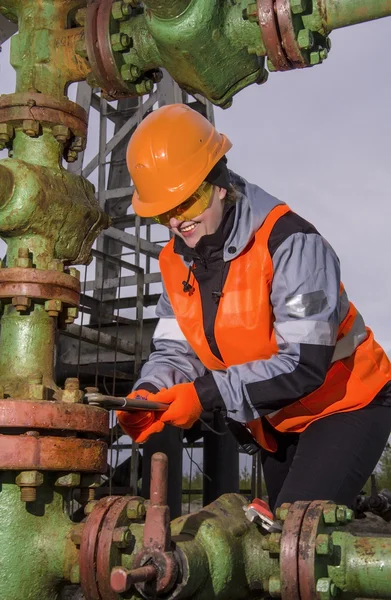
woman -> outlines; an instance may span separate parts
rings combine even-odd
[[[133,206],[136,213],[167,226],[174,235],[159,256],[164,288],[157,307],[159,321],[153,337],[154,348],[130,397],[141,396],[170,405],[165,413],[118,413],[122,428],[140,443],[168,424],[189,429],[204,411],[221,411],[229,418],[247,425],[262,448],[262,463],[271,508],[298,500],[328,499],[350,505],[377,464],[391,429],[391,368],[388,359],[348,298],[340,279],[339,261],[332,248],[312,225],[290,210],[287,205],[227,169],[225,156],[232,144],[198,113],[183,105],[170,105],[153,112],[141,123],[128,144],[127,163],[135,188]]]

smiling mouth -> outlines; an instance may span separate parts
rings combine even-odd
[[[194,222],[189,225],[183,226],[181,226],[179,230],[181,234],[182,233],[189,233],[193,231],[197,226],[199,224],[196,222]]]

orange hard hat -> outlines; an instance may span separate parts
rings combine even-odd
[[[163,213],[179,205],[194,193],[214,166],[232,146],[227,137],[217,132],[213,125],[199,113],[184,104],[173,104],[161,107],[146,117],[136,129],[129,142],[126,155],[127,165],[135,187],[132,203],[136,214],[143,217],[152,217]]]

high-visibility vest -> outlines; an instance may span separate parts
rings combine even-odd
[[[187,276],[188,270],[181,256],[173,252],[173,239],[169,242],[160,254],[160,266],[167,293],[180,328],[194,351],[208,370],[224,370],[230,366],[258,360],[268,359],[278,352],[273,325],[274,318],[270,298],[273,275],[273,263],[268,248],[268,242],[272,229],[279,218],[290,210],[286,205],[279,205],[271,211],[253,239],[238,257],[232,260],[215,320],[214,335],[223,360],[216,357],[211,351],[205,336],[200,293],[194,274],[190,281],[194,289],[192,294],[184,293],[182,282]],[[313,422],[328,415],[359,409],[370,403],[376,395],[391,378],[391,365],[384,351],[375,341],[371,330],[367,327],[367,337],[349,357],[332,363],[323,384],[313,392],[268,416],[269,423],[280,432],[302,432]],[[357,310],[351,302],[347,315],[340,324],[337,337],[337,346],[347,336],[354,326]]]

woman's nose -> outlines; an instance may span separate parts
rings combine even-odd
[[[169,221],[169,224],[170,228],[174,229],[179,227],[181,223],[182,222],[174,217],[171,217]]]

